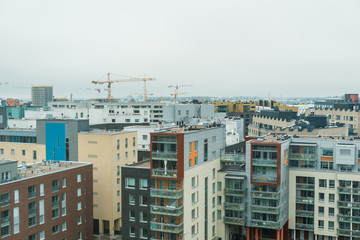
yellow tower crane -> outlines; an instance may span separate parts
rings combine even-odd
[[[174,96],[174,103],[178,102],[177,101],[177,95],[186,94],[188,93],[186,92],[179,92],[179,87],[185,87],[194,86],[192,85],[171,85],[167,87],[172,88],[174,88],[174,93],[172,93],[169,95]]]
[[[123,82],[136,82],[143,81],[144,83],[144,98],[146,102],[147,94],[146,85],[146,81],[153,81],[157,79],[153,78],[131,78],[119,80],[111,80],[110,77],[110,73],[108,73],[107,76],[107,80],[105,81],[92,81],[93,84],[108,84],[107,90],[108,94],[108,99],[107,97],[108,102],[111,102],[112,97],[111,94],[111,85],[112,83]]]

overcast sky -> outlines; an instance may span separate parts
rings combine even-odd
[[[108,72],[135,77],[155,77],[156,81],[147,83],[149,91],[157,96],[169,96],[171,84],[193,84],[180,90],[195,96],[262,96],[266,97],[317,96],[341,95],[346,92],[358,93],[360,88],[360,1],[318,0],[277,1],[237,0],[214,1],[210,0],[183,0],[179,1],[163,0],[126,1],[56,0],[0,0],[0,82],[10,83],[0,86],[0,97],[31,98],[30,89],[13,87],[29,87],[33,85],[54,85],[54,97],[68,97],[72,92],[75,98],[107,96],[104,90],[100,95],[85,88],[97,88],[90,82],[99,79]],[[122,97],[143,91],[143,83],[119,83],[113,85],[113,97]]]

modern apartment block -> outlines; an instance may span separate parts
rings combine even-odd
[[[216,209],[215,203],[216,197],[217,173],[220,168],[220,150],[225,148],[225,131],[224,126],[213,127],[209,128],[191,126],[184,128],[175,128],[161,132],[151,133],[151,176],[152,180],[150,192],[152,200],[152,205],[150,209],[151,217],[150,227],[152,234],[152,239],[167,239],[171,240],[190,239],[199,239],[203,240],[212,239],[216,239],[217,234],[216,217],[215,219]]]
[[[40,162],[18,168],[18,161],[0,160],[0,196],[1,230],[0,239],[8,239],[21,240],[28,239],[32,240],[45,239],[78,239],[92,239],[93,217],[92,202],[93,196],[92,189],[92,165],[87,163],[69,162]]]
[[[79,133],[78,138],[78,142],[79,160],[83,162],[89,162],[93,164],[94,178],[93,176],[94,196],[94,202],[93,206],[94,212],[94,233],[99,234],[111,234],[109,235],[119,234],[121,225],[121,167],[127,164],[131,164],[137,162],[137,132],[120,131],[122,132],[114,131],[94,130],[92,131]]]
[[[122,228],[122,239],[151,239],[150,220],[150,206],[152,210],[162,209],[162,207],[158,207],[151,205],[150,196],[150,185],[151,181],[150,174],[150,160],[149,160],[121,167],[122,189]]]
[[[50,103],[53,99],[53,86],[32,86],[31,90],[32,100],[32,104],[33,106],[46,107],[49,101]]]
[[[44,144],[28,143],[5,142],[0,142],[0,158],[3,158],[9,160],[18,160],[21,165],[24,161],[27,165],[28,164],[40,161],[46,160],[45,149],[46,148]]]

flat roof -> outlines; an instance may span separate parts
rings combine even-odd
[[[28,164],[22,167],[21,168],[21,164],[18,168],[18,174],[21,179],[38,176],[43,175],[48,173],[52,173],[64,170],[69,169],[75,168],[81,166],[91,165],[91,163],[76,162],[68,161],[47,161],[43,162],[39,162],[31,164]]]
[[[150,168],[150,160],[145,160],[143,161],[142,161],[128,165],[122,167],[135,167],[146,168]]]
[[[3,165],[11,163],[16,163],[19,161],[14,160],[0,159],[0,165]]]
[[[91,129],[88,131],[82,131],[78,133],[83,134],[105,135],[113,135],[120,134],[133,133],[137,131],[133,130],[123,130],[119,131],[117,130],[112,130],[96,129]]]

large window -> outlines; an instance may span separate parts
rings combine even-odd
[[[135,188],[135,178],[125,178],[125,187],[128,188]]]
[[[36,185],[32,185],[34,186],[29,186],[28,189],[28,197],[29,199],[37,197],[36,196]]]
[[[322,148],[322,156],[327,156],[332,157],[333,155],[333,149],[331,148]]]
[[[3,207],[10,205],[10,192],[7,192],[0,195],[0,197],[1,201],[0,206]]]
[[[1,212],[1,237],[5,237],[10,235],[10,210],[6,210]]]
[[[32,202],[28,204],[28,226],[31,227],[35,226],[37,223],[37,209],[36,202]]]

